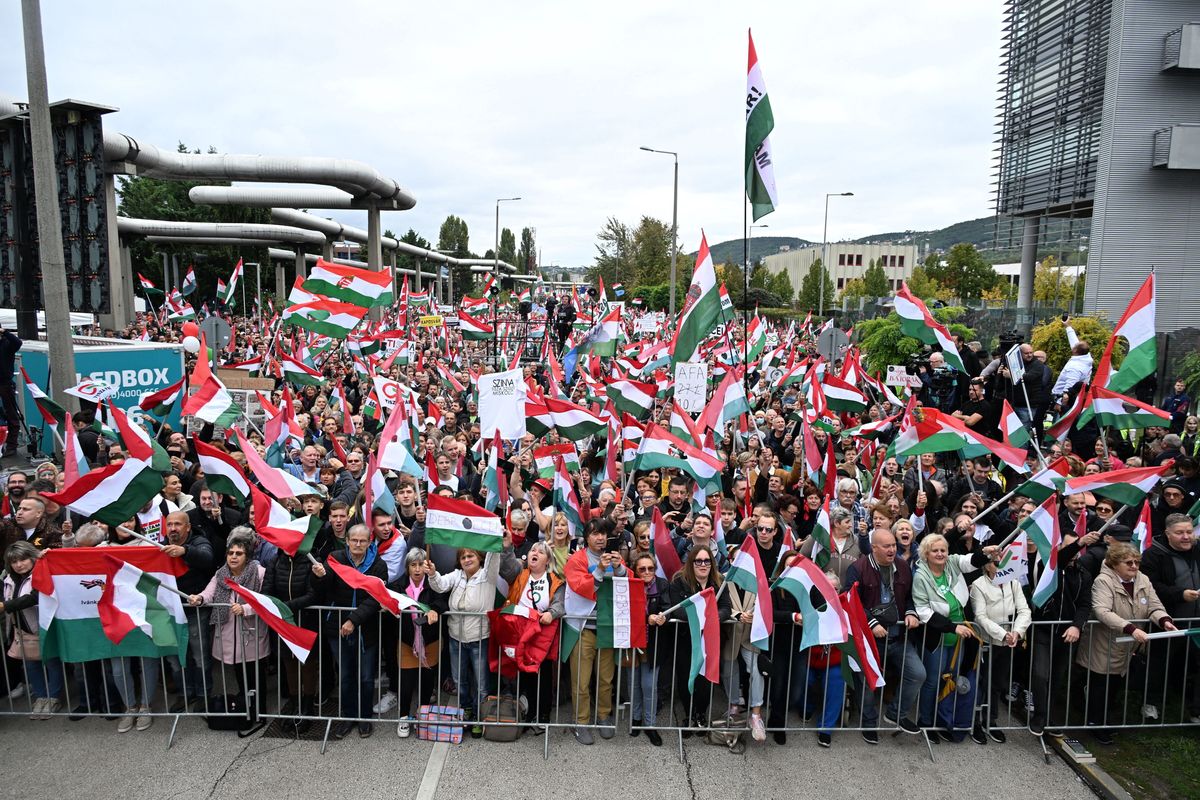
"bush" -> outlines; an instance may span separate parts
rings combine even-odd
[[[923,343],[901,333],[899,316],[894,312],[885,317],[880,317],[858,323],[856,331],[859,347],[865,360],[868,371],[872,373],[884,373],[889,365],[904,364],[908,358],[923,347]],[[939,309],[930,309],[933,316],[948,328],[951,334],[958,334],[969,340],[975,338],[974,330],[963,325],[951,322],[967,311],[961,307],[947,307]]]
[[[777,295],[765,289],[752,287],[747,294],[748,304],[750,308],[754,308],[755,306],[777,308],[785,305],[784,301]]]
[[[1062,369],[1071,354],[1064,324],[1060,319],[1056,318],[1033,329],[1030,344],[1036,350],[1042,350],[1047,354],[1046,364],[1056,372]],[[1089,342],[1094,361],[1098,363],[1112,334],[1112,330],[1097,319],[1090,317],[1073,317],[1069,321],[1079,339]],[[1114,347],[1113,362],[1114,369],[1118,367],[1124,354],[1124,343],[1118,339],[1118,345]]]

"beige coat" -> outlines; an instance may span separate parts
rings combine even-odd
[[[728,624],[727,634],[723,639],[721,657],[723,662],[731,661],[737,657],[741,647],[756,653],[762,651],[750,643],[751,624],[734,621]],[[731,582],[727,582],[726,592],[731,602],[732,619],[736,619],[740,613],[753,613],[755,608],[756,594],[746,592]]]
[[[1084,631],[1076,657],[1076,663],[1095,673],[1125,675],[1135,646],[1133,642],[1117,644],[1114,639],[1125,635],[1124,628],[1128,623],[1144,629],[1146,619],[1156,624],[1169,616],[1147,577],[1139,571],[1135,579],[1132,599],[1125,591],[1118,576],[1108,565],[1103,565],[1092,587],[1092,600],[1093,616],[1099,623],[1091,622]]]

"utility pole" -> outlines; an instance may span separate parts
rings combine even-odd
[[[35,194],[46,328],[49,349],[50,383],[47,390],[57,389],[57,401],[69,411],[77,410],[78,402],[62,390],[75,385],[76,372],[70,321],[65,259],[62,236],[56,166],[51,122],[39,0],[22,0],[23,31],[26,62]],[[0,376],[0,379],[12,380],[12,376]]]

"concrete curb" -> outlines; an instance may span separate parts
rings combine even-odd
[[[1045,736],[1050,745],[1064,762],[1100,797],[1104,800],[1133,800],[1132,796],[1110,775],[1096,763],[1081,763],[1077,761],[1068,753],[1063,738],[1057,737]]]

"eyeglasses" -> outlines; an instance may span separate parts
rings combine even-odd
[[[1124,563],[1122,564],[1133,566],[1140,566],[1140,560],[1132,559],[1127,559],[1120,563]]]
[[[637,573],[654,573],[656,569],[652,566],[645,566],[643,567],[638,567],[636,570]]]
[[[757,526],[756,529],[758,532],[769,533],[774,532],[775,528],[768,526]]]
[[[711,559],[697,559],[692,563],[696,566],[710,566],[712,562]]]

